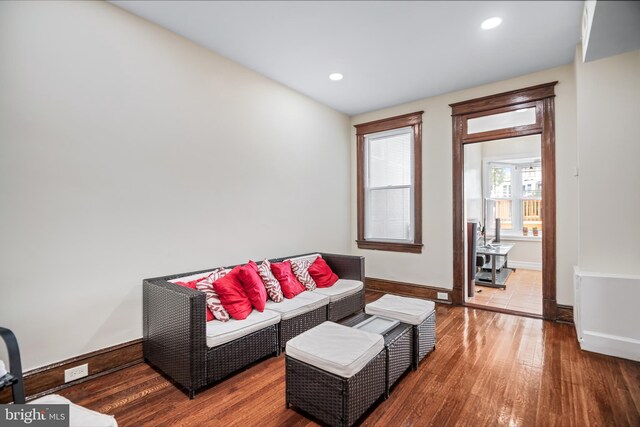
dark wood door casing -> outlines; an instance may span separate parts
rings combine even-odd
[[[542,206],[542,214],[546,230],[542,235],[543,287],[543,319],[555,320],[557,316],[556,285],[556,217],[555,126],[554,88],[558,81],[548,83],[461,102],[450,104],[452,109],[453,153],[453,278],[452,303],[464,305],[464,287],[465,281],[464,256],[464,145],[467,144],[537,134],[541,135],[541,147],[543,171]],[[467,134],[467,119],[532,107],[536,108],[536,124],[526,125],[472,134]]]

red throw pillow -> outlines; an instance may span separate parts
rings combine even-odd
[[[318,288],[323,288],[330,287],[337,282],[339,278],[331,269],[323,258],[318,257],[309,268],[308,272],[316,283]]]
[[[267,298],[267,291],[258,273],[258,266],[254,261],[250,261],[246,265],[240,268],[239,273],[239,278],[244,290],[253,306],[260,312],[264,312],[265,305]]]
[[[290,261],[286,261],[284,262],[271,264],[271,270],[280,284],[283,293],[286,298],[291,299],[305,290],[305,288],[295,276],[292,270]]]
[[[175,284],[192,289],[197,290],[196,284],[205,279],[207,278],[205,277],[198,279],[187,282],[175,282]],[[208,307],[206,307],[206,322],[211,321],[215,319],[214,315]]]
[[[228,274],[214,282],[213,287],[223,306],[232,318],[238,320],[246,319],[253,309],[251,302],[244,290],[239,278],[239,272],[242,267],[238,266],[231,270]]]

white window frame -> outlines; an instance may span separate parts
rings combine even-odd
[[[521,168],[530,165],[541,165],[541,157],[538,155],[523,155],[517,159],[510,155],[508,158],[499,157],[493,158],[485,158],[483,161],[483,188],[485,200],[511,200],[512,230],[501,229],[501,236],[538,239],[541,237],[528,236],[526,237],[522,235],[523,222],[522,209],[522,204],[524,200],[542,200],[542,197],[523,197]],[[511,198],[497,197],[490,197],[492,184],[490,171],[492,166],[510,167],[512,169],[511,178]],[[488,233],[491,230],[495,236],[495,224],[485,224]],[[526,160],[529,162],[523,163],[514,163],[513,160]],[[486,215],[485,211],[482,215]]]
[[[415,150],[414,131],[413,126],[409,126],[400,128],[368,134],[364,136],[364,178],[364,201],[365,207],[364,230],[364,237],[366,241],[376,242],[399,243],[414,243],[415,229],[414,207],[415,199],[415,179],[414,160]],[[370,187],[369,170],[369,153],[370,141],[397,135],[408,134],[410,137],[410,185],[398,185],[374,187]],[[409,239],[386,239],[382,238],[368,237],[368,227],[369,221],[367,216],[372,212],[369,205],[370,199],[370,195],[373,191],[397,189],[402,189],[409,188],[410,196],[410,200],[409,211],[410,215],[409,222]]]

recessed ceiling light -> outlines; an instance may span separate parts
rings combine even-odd
[[[343,79],[343,75],[340,73],[333,73],[329,75],[329,79],[333,81],[338,81]]]
[[[495,28],[501,24],[503,20],[499,17],[492,17],[482,22],[481,27],[482,29],[487,30]]]

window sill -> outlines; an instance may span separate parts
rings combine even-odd
[[[402,243],[375,241],[360,240],[356,240],[359,249],[379,250],[384,251],[402,252],[409,253],[422,253],[423,244],[411,243]]]
[[[501,241],[530,241],[534,242],[543,240],[541,236],[523,236],[513,235],[513,236],[501,234]]]

